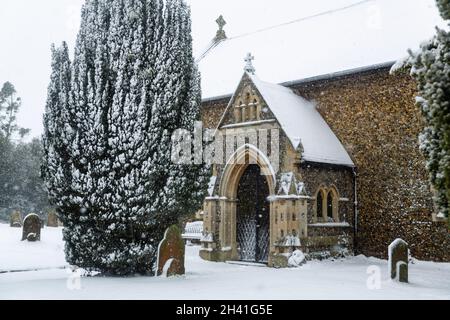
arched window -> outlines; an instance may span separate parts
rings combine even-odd
[[[327,199],[327,216],[329,221],[334,220],[334,210],[333,206],[334,202],[333,199],[334,195],[332,191],[331,190],[328,194]]]
[[[323,217],[323,194],[321,190],[320,190],[317,195],[316,204],[316,210],[317,218],[319,218],[319,219]]]

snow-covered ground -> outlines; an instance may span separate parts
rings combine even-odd
[[[7,270],[24,270],[45,268],[54,267],[52,268],[62,267],[67,265],[64,254],[64,244],[62,240],[62,228],[45,228],[41,230],[41,241],[32,243],[27,241],[21,241],[22,237],[22,228],[10,228],[9,225],[0,223],[0,272]]]
[[[198,257],[198,247],[187,247],[186,268],[187,273],[184,277],[170,278],[141,277],[121,278],[113,278],[99,277],[81,278],[81,290],[72,290],[74,282],[70,280],[70,272],[59,268],[65,265],[61,229],[44,228],[41,243],[20,242],[21,231],[0,223],[0,299],[207,299],[246,299],[253,300],[276,299],[450,299],[450,263],[416,262],[410,265],[410,284],[401,284],[388,280],[387,261],[360,256],[336,261],[310,262],[298,269],[274,269],[263,267],[206,262]],[[370,266],[378,267],[381,272],[381,288],[377,290],[368,289],[367,282],[369,275],[367,271]],[[8,270],[43,269],[38,271],[1,273]]]

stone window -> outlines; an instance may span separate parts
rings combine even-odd
[[[316,198],[316,217],[317,219],[321,219],[323,216],[323,192],[324,191],[320,190],[319,191]]]
[[[323,187],[318,190],[316,197],[315,212],[314,219],[317,222],[339,222],[338,207],[339,195],[334,187]]]
[[[333,192],[331,191],[329,191],[327,198],[327,215],[328,221],[332,220],[334,219],[333,210]]]

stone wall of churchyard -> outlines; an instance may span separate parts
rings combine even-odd
[[[347,149],[357,166],[358,172],[357,180],[359,211],[357,241],[357,251],[362,254],[386,258],[388,245],[399,236],[409,243],[412,255],[419,259],[442,261],[450,261],[450,236],[446,223],[432,221],[433,207],[432,196],[424,163],[424,158],[418,149],[418,136],[423,127],[419,110],[415,105],[416,83],[406,74],[394,76],[389,74],[389,68],[385,67],[335,79],[298,84],[293,88],[303,97],[316,101],[320,112]]]
[[[419,259],[439,261],[450,261],[450,235],[445,222],[432,222],[433,203],[423,157],[418,148],[418,136],[423,127],[419,110],[415,105],[416,85],[408,75],[389,75],[389,68],[385,67],[326,80],[308,81],[292,84],[291,87],[304,97],[317,102],[319,111],[344,145],[357,166],[358,212],[358,229],[356,247],[357,252],[370,256],[387,258],[387,247],[396,238],[401,237],[409,243],[412,255]],[[203,104],[203,119],[205,127],[216,128],[229,100],[227,98]]]

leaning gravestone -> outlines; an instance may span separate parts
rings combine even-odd
[[[55,227],[55,228],[59,226],[59,220],[57,214],[54,212],[49,212],[47,218],[47,226],[50,227]]]
[[[40,241],[41,229],[41,220],[39,216],[35,214],[30,214],[25,217],[25,218],[23,222],[23,232],[22,241],[27,240],[32,242],[36,241]]]
[[[175,225],[169,228],[165,233],[164,239],[162,241],[159,245],[158,250],[157,267],[157,271],[156,275],[159,276],[163,275],[168,277],[185,274],[185,245],[181,235],[181,230]]]
[[[21,228],[22,226],[22,216],[20,212],[19,211],[15,211],[11,214],[10,219],[10,227],[15,228]]]
[[[389,262],[388,260],[389,271],[391,279],[395,279],[401,282],[408,283],[408,267],[409,255],[408,244],[404,240],[400,239],[396,239],[396,240],[392,242],[389,246],[388,251],[388,256]]]

